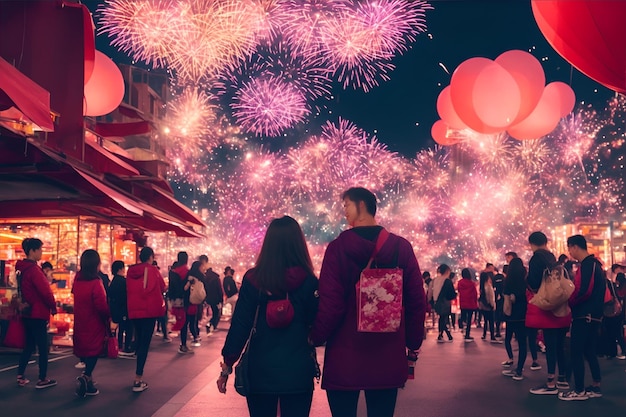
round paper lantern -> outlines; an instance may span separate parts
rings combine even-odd
[[[501,128],[486,125],[477,114],[474,107],[473,94],[475,85],[479,75],[483,69],[490,65],[493,61],[486,58],[478,57],[467,59],[457,67],[452,76],[450,86],[450,95],[453,106],[457,114],[464,124],[475,131],[488,134],[492,133],[496,133],[502,130]]]
[[[484,125],[503,130],[513,123],[519,113],[520,105],[520,90],[515,80],[508,71],[496,62],[490,61],[480,72],[475,80],[472,97],[475,112]]]
[[[443,120],[437,120],[433,125],[431,129],[431,134],[436,143],[443,146],[448,146],[456,144],[460,141],[458,138],[451,138],[447,137],[449,128]]]
[[[107,114],[116,109],[121,102],[124,96],[124,81],[121,73],[115,62],[99,51],[95,52],[94,68],[91,76],[84,88],[84,105],[83,114],[87,116],[99,116]]]
[[[539,61],[531,54],[525,51],[517,50],[510,50],[502,54],[495,59],[495,62],[501,65],[514,79],[520,91],[520,106],[518,114],[512,124],[515,124],[524,119],[531,113],[536,106],[543,92],[545,84],[545,74]]]
[[[450,95],[450,86],[446,86],[440,93],[437,100],[437,111],[442,120],[449,126],[455,129],[463,129],[467,128],[456,112],[452,103]]]
[[[546,86],[546,89],[553,89],[557,92],[550,92],[551,96],[553,94],[558,97],[558,103],[557,105],[559,109],[560,117],[564,117],[571,113],[574,107],[575,103],[575,94],[571,87],[567,84],[562,82],[552,82]]]
[[[537,139],[543,137],[554,130],[560,121],[560,115],[561,111],[560,106],[561,100],[559,88],[553,88],[552,83],[545,87],[541,97],[537,105],[531,114],[521,122],[507,129],[510,136],[518,140]]]
[[[584,74],[612,90],[622,93],[626,93],[626,39],[623,28],[626,21],[626,2],[610,0],[579,1],[563,0],[532,0],[532,10],[540,30],[552,47],[564,58]]]

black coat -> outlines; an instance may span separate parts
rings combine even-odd
[[[226,275],[223,280],[223,282],[224,292],[227,298],[229,298],[237,294],[238,290],[234,278],[230,275]]]
[[[252,326],[257,306],[260,306],[255,336],[252,339],[250,347],[249,372],[252,393],[257,394],[301,393],[313,390],[314,364],[311,354],[312,350],[308,342],[308,335],[316,314],[319,300],[317,295],[318,281],[314,276],[307,276],[302,268],[291,268],[289,274],[293,278],[288,280],[289,298],[294,308],[295,315],[290,325],[285,328],[269,328],[265,317],[267,304],[271,297],[260,293],[253,276],[253,270],[248,271],[244,276],[232,322],[222,353],[227,364],[235,364],[242,352]]]
[[[209,269],[205,274],[205,280],[204,280],[206,295],[206,299],[207,304],[212,305],[216,305],[223,302],[223,294],[222,285],[218,274],[213,271],[214,270]]]
[[[128,318],[127,296],[126,279],[125,277],[119,275],[115,275],[109,286],[108,293],[108,300],[112,321],[115,323],[119,323]]]

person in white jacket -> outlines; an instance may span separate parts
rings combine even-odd
[[[492,284],[490,273],[485,272],[481,272],[479,282],[480,288],[479,303],[479,308],[483,315],[485,321],[483,329],[483,334],[481,338],[482,340],[486,340],[487,327],[489,330],[491,343],[502,343],[502,341],[495,338],[494,333],[494,311],[496,307],[495,294]]]

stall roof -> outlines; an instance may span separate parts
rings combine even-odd
[[[54,131],[54,127],[50,112],[50,93],[29,78],[0,56],[0,110],[13,106],[20,110],[28,119],[45,131]]]

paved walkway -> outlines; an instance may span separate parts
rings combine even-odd
[[[15,366],[18,355],[5,353],[0,355],[0,408],[2,416],[77,416],[190,417],[201,416],[238,417],[247,415],[245,399],[234,391],[231,377],[226,395],[219,394],[215,384],[219,370],[220,352],[226,332],[222,331],[205,339],[194,355],[180,355],[176,353],[176,343],[166,344],[155,337],[146,368],[146,378],[151,388],[140,394],[133,394],[130,389],[135,361],[120,359],[113,360],[101,359],[94,373],[101,393],[98,397],[81,399],[74,397],[74,379],[79,373],[73,366],[77,360],[67,352],[53,355],[49,375],[59,381],[59,386],[45,390],[34,390],[34,382],[23,388],[15,387]],[[506,356],[503,345],[494,345],[480,340],[467,344],[463,343],[460,333],[453,333],[455,340],[451,343],[437,344],[431,333],[426,341],[416,368],[416,379],[399,392],[396,417],[475,417],[524,417],[529,416],[566,417],[606,415],[616,415],[626,410],[625,379],[626,361],[600,359],[603,372],[603,397],[582,402],[563,402],[552,396],[534,396],[527,391],[532,387],[541,384],[545,379],[545,356],[541,355],[539,361],[544,367],[541,371],[525,371],[525,380],[517,382],[501,375],[500,363]],[[311,416],[322,417],[330,415],[324,392],[319,386],[315,390]],[[28,376],[32,381],[36,375],[36,365],[29,365]],[[366,416],[362,397],[358,417]]]

